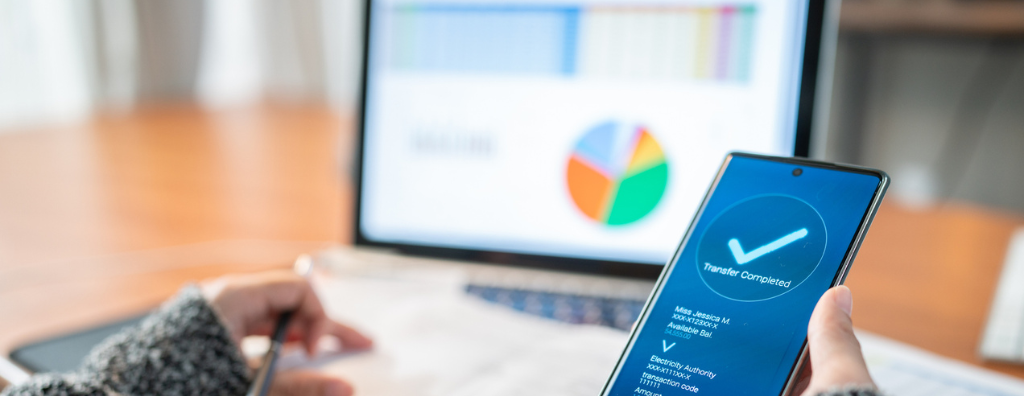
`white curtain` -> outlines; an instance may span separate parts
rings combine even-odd
[[[257,101],[262,94],[265,61],[259,36],[259,19],[257,2],[252,0],[221,0],[205,2],[205,19],[202,26],[205,37],[200,59],[197,92],[201,102],[211,107],[227,107]]]
[[[0,0],[0,131],[10,130],[12,126],[84,117],[94,109],[129,110],[139,101],[195,100],[212,108],[239,107],[267,101],[309,102],[327,99],[344,111],[350,111],[356,101],[361,51],[361,0]]]
[[[91,68],[93,53],[88,3],[64,0],[0,0],[0,126],[14,126],[37,123],[43,120],[72,120],[87,114],[92,104],[94,85]],[[2,132],[12,128],[0,128]]]
[[[199,97],[206,105],[221,107],[243,104],[263,99],[299,102],[326,98],[344,108],[350,108],[356,101],[362,42],[361,0],[221,0],[207,2],[203,27],[204,37],[198,84]]]
[[[344,111],[353,111],[359,99],[360,74],[362,70],[363,32],[364,28],[362,19],[364,13],[362,0],[325,0],[322,15],[322,23],[324,35],[325,61],[326,71],[325,75],[328,99]]]

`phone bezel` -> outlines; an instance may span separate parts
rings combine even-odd
[[[723,175],[733,158],[738,157],[757,159],[793,165],[820,168],[871,175],[880,179],[867,208],[863,214],[854,237],[831,283],[830,288],[843,284],[887,189],[890,179],[884,171],[860,166],[834,163],[791,157],[781,157],[739,152],[731,152],[725,158],[703,198],[680,243],[670,259],[666,264],[657,279],[655,285],[642,310],[637,323],[632,329],[627,343],[602,391],[600,396],[607,396],[611,386],[618,377],[623,362],[632,349],[637,336],[646,323],[650,309],[662,291],[667,275],[674,269],[679,257],[692,236],[693,230],[704,211],[709,199],[716,189]],[[793,388],[800,372],[800,368],[807,356],[807,343],[805,338],[801,347],[799,356],[790,367],[784,387],[780,390],[779,395],[787,395]]]

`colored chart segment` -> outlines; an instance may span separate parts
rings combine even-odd
[[[569,193],[578,209],[588,218],[609,225],[623,225],[635,222],[646,216],[658,205],[667,187],[669,169],[662,147],[647,130],[641,126],[609,121],[593,126],[578,141],[568,163],[566,174]]]
[[[688,5],[638,4],[631,2],[613,2],[599,5],[525,4],[496,1],[487,3],[441,2],[398,4],[387,9],[385,64],[393,70],[428,72],[458,72],[624,79],[695,80],[741,83],[749,82],[759,10],[755,4]]]

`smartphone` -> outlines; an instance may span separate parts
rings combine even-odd
[[[603,390],[602,396],[747,395],[787,395],[806,355],[806,334],[810,315],[821,295],[831,287],[843,283],[889,183],[888,175],[879,170],[807,160],[740,153],[728,154],[674,255],[663,270],[624,351]]]

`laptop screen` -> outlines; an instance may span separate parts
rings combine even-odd
[[[671,257],[726,152],[735,150],[776,155],[794,155],[808,7],[808,0],[687,1],[683,0],[369,0],[357,238],[371,244],[432,247],[661,265]]]

